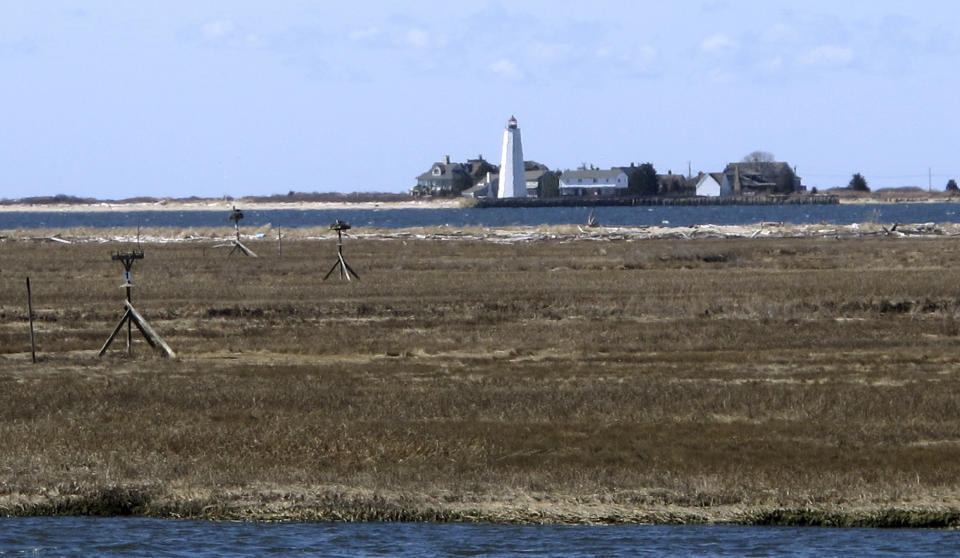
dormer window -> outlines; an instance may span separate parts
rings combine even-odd
[[[438,166],[433,168],[433,175],[436,176],[440,176],[442,173],[442,169]]]

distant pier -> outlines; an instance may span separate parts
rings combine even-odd
[[[822,194],[801,196],[741,196],[719,197],[598,197],[594,198],[576,197],[546,198],[508,198],[502,199],[480,198],[467,203],[477,208],[542,207],[588,207],[611,206],[701,206],[724,205],[824,205],[839,204],[839,196]]]

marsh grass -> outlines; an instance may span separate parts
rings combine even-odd
[[[349,241],[346,254],[363,279],[357,282],[320,281],[336,254],[330,240],[290,240],[281,259],[266,240],[249,242],[259,259],[227,257],[227,251],[196,242],[145,245],[146,258],[134,266],[134,304],[181,357],[161,360],[136,336],[133,358],[113,349],[103,360],[94,356],[122,312],[122,268],[108,256],[122,246],[0,242],[0,502],[8,512],[65,513],[102,506],[106,512],[234,516],[244,505],[264,513],[289,506],[327,518],[338,501],[357,516],[462,518],[482,502],[551,504],[560,519],[581,505],[710,510],[731,507],[744,510],[955,509],[960,475],[960,349],[956,321],[960,299],[952,240],[873,239],[841,241],[818,239],[495,243],[396,239]],[[30,365],[23,278],[32,277],[42,363]],[[298,498],[263,496],[256,503],[224,495],[284,486]],[[801,521],[794,515],[769,513],[740,518],[756,522]]]

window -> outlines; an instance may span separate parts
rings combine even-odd
[[[442,169],[441,171],[440,167],[435,167],[433,170],[433,174],[436,176],[440,176],[442,173]]]

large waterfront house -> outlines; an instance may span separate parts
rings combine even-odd
[[[561,197],[568,196],[581,196],[604,197],[625,195],[628,190],[628,177],[622,168],[613,168],[606,170],[591,168],[583,168],[578,170],[564,171],[559,178],[559,193]]]
[[[430,169],[417,177],[417,183],[412,192],[420,195],[453,196],[460,195],[463,191],[471,187],[490,172],[497,169],[488,162],[481,155],[476,159],[469,159],[466,163],[452,162],[449,156],[445,156],[443,161],[435,162]]]
[[[742,162],[728,164],[722,174],[722,180],[720,184],[720,196],[741,196],[783,194],[789,194],[803,190],[800,177],[796,176],[794,170],[786,162]]]

